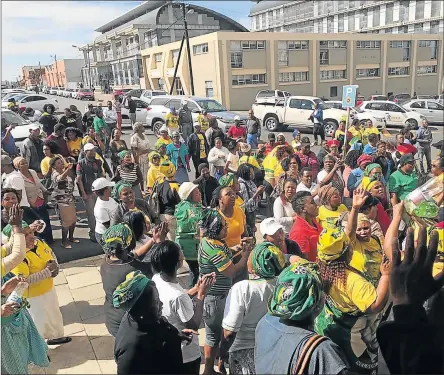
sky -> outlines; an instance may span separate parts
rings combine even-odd
[[[54,62],[54,54],[58,59],[69,58],[83,58],[83,53],[71,45],[83,46],[100,34],[93,31],[95,29],[142,3],[142,1],[89,1],[1,1],[2,19],[2,76],[1,80],[16,80],[21,73],[21,67],[25,65],[46,65]],[[248,14],[252,4],[251,1],[235,0],[231,1],[187,1],[213,10],[223,14],[237,21],[249,29],[251,24]]]

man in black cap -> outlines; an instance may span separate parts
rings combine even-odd
[[[394,206],[401,201],[403,201],[409,193],[416,189],[418,183],[418,179],[415,173],[414,175],[415,162],[414,158],[412,154],[404,154],[400,159],[398,165],[398,170],[393,173],[390,177],[389,182],[389,189],[392,205]]]

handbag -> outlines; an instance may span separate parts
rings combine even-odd
[[[298,375],[303,374],[308,370],[308,366],[310,362],[311,356],[313,352],[319,344],[327,339],[327,337],[315,334],[310,337],[304,345],[293,370],[291,373],[293,375]],[[288,374],[290,374],[291,361],[290,361]]]

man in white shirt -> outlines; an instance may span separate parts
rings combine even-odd
[[[111,101],[107,101],[107,106],[108,107],[103,110],[103,117],[105,121],[108,128],[109,133],[111,136],[112,130],[116,127],[117,121],[117,112],[113,105]]]
[[[6,155],[1,155],[1,169],[3,173],[2,176],[2,188],[11,188],[17,190],[21,196],[20,206],[30,207],[26,194],[24,181],[22,176],[19,172],[14,169],[12,161],[10,157]]]
[[[107,179],[102,177],[95,180],[92,184],[92,190],[98,197],[95,204],[94,209],[94,214],[96,222],[95,229],[95,237],[99,244],[101,243],[101,239],[104,232],[109,228],[111,215],[117,208],[118,206],[117,202],[111,198],[112,187],[114,187],[115,183],[107,180]]]

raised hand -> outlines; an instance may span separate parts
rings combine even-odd
[[[364,189],[360,188],[357,189],[353,191],[353,200],[352,207],[358,209],[363,206],[366,201],[367,200],[369,195],[368,194]]]
[[[9,211],[9,223],[13,226],[18,226],[20,227],[22,225],[23,211],[20,207],[20,205],[18,204],[16,204],[12,206]]]

